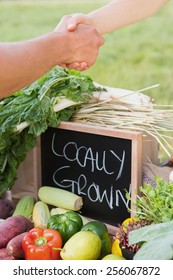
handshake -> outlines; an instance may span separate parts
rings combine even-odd
[[[56,34],[60,34],[66,38],[64,48],[66,52],[64,60],[60,64],[59,62],[60,66],[69,68],[70,69],[75,69],[81,71],[85,70],[94,64],[98,55],[99,47],[104,44],[104,40],[101,34],[95,28],[91,18],[87,15],[81,14],[75,14],[73,15],[67,15],[63,17],[58,25],[55,29]]]
[[[76,14],[72,16],[64,16],[58,25],[53,31],[36,38],[19,42],[4,43],[0,43],[0,99],[5,97],[27,86],[57,65],[71,69],[75,69],[79,71],[82,71],[87,69],[95,63],[99,51],[99,47],[103,45],[104,41],[101,35],[90,21],[88,15]]]

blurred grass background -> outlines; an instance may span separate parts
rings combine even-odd
[[[132,25],[125,27],[105,36],[106,43],[100,50],[96,64],[84,73],[88,74],[97,82],[104,85],[123,88],[131,90],[137,90],[157,84],[161,85],[156,88],[148,90],[145,94],[147,94],[153,98],[157,104],[173,104],[173,31],[172,27],[173,17],[173,2],[171,1],[158,12],[154,16]],[[63,15],[76,12],[87,13],[111,1],[102,0],[90,1],[57,0],[51,1],[26,1],[0,1],[0,42],[21,40],[34,37],[53,30]]]

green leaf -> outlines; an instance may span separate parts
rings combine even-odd
[[[149,241],[157,238],[158,236],[171,233],[173,237],[173,222],[167,222],[165,223],[154,224],[146,226],[145,226],[136,230],[130,231],[129,234],[128,238],[129,240],[129,245],[132,245],[136,243]]]
[[[135,260],[169,260],[173,258],[173,222],[168,222],[166,223],[154,224],[146,226],[142,228],[129,232],[128,241],[129,241],[129,245],[132,245],[137,243],[144,242],[140,249],[137,252],[134,257]]]
[[[169,260],[173,259],[173,232],[166,232],[161,235],[157,236],[156,238],[149,241],[143,244],[141,248],[138,250],[133,259],[136,260]]]

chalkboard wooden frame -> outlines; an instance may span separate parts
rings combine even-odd
[[[85,134],[91,135],[96,135],[105,136],[111,139],[113,137],[117,138],[123,141],[123,139],[131,141],[131,195],[130,193],[131,199],[131,206],[130,217],[134,217],[135,209],[134,203],[139,192],[139,188],[142,183],[142,164],[143,134],[140,132],[126,130],[122,130],[105,127],[78,123],[72,122],[62,122],[57,128],[57,136],[59,130],[65,130],[61,132],[67,134],[71,130],[73,135],[75,132]],[[104,221],[107,225],[110,235],[115,233],[116,226],[113,226],[111,223]],[[41,178],[45,170],[45,166],[42,172],[42,166],[47,165],[47,161],[41,160]],[[44,154],[47,142],[44,142],[43,148]],[[40,151],[40,159],[42,156],[42,148],[39,147]],[[90,215],[86,215],[91,219],[94,219]],[[42,144],[41,137],[39,146],[43,146],[40,144]],[[42,180],[41,185],[45,184],[44,180]],[[56,132],[56,127],[52,129]],[[47,134],[49,135],[49,131],[47,130]],[[62,134],[58,134],[60,135],[62,136]],[[48,139],[50,138],[48,135]],[[44,160],[44,155],[43,158]]]
[[[135,202],[139,189],[140,184],[141,186],[142,180],[142,145],[143,137],[141,132],[125,130],[114,129],[100,126],[93,126],[91,125],[72,122],[63,122],[58,126],[58,130],[59,129],[76,132],[92,134],[110,137],[113,137],[121,139],[126,139],[131,140],[131,149],[132,147],[131,154],[131,187],[132,185],[131,194],[131,201]],[[135,210],[134,203],[131,203],[131,217],[135,216],[134,215]],[[109,226],[108,224],[109,231],[110,233],[114,231],[115,231],[115,227],[111,225]]]

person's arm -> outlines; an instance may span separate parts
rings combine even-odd
[[[152,15],[161,8],[161,7],[170,0],[114,0],[108,4],[92,12],[87,15],[81,14],[75,14],[69,19],[68,26],[68,30],[72,31],[75,29],[76,25],[80,23],[84,23],[90,25],[94,25],[100,34],[104,34],[109,33],[120,28],[139,21],[144,19]]]
[[[98,33],[94,27],[81,24],[77,26],[76,30],[73,32],[68,32],[66,28],[57,28],[57,31],[52,32],[37,38],[15,43],[0,43],[0,98],[5,97],[28,85],[55,66],[63,63],[68,64],[75,62],[79,62],[86,61],[89,67],[95,63],[99,48],[104,42],[102,36]]]
[[[69,16],[67,27],[68,31],[73,31],[76,29],[77,25],[82,23],[88,25],[95,26],[98,32],[103,35],[111,32],[128,25],[139,21],[148,17],[152,15],[157,11],[165,4],[170,0],[115,0],[96,10],[95,10],[88,14],[83,14],[79,13]],[[64,67],[72,68],[75,66],[76,69],[80,71],[87,69],[87,64],[83,59],[83,63],[67,64],[61,65]]]

